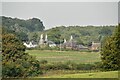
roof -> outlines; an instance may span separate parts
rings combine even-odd
[[[82,45],[78,45],[79,48],[89,48]]]
[[[99,47],[100,45],[100,43],[92,43],[92,47]]]
[[[56,44],[52,41],[47,41],[48,44]]]
[[[63,44],[64,45],[69,46],[69,47],[73,46],[77,46],[77,43],[74,41],[69,41]]]

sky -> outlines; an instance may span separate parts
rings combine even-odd
[[[16,18],[25,19],[29,19],[34,17],[35,18],[39,18],[43,23],[45,27],[45,29],[47,29],[58,26],[65,26],[82,25],[113,25],[117,25],[118,21],[118,3],[116,2],[2,2],[2,15],[5,16]]]

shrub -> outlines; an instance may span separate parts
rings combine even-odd
[[[49,62],[46,60],[42,60],[41,59],[40,64],[47,64]]]
[[[43,73],[40,70],[40,68],[39,61],[34,58],[35,57],[28,55],[30,54],[25,53],[25,47],[22,42],[21,42],[12,34],[3,34],[2,39],[3,43],[2,47],[3,45],[2,52],[2,68],[3,66],[2,72],[3,74],[2,75],[4,78],[9,77],[25,77],[34,76],[38,76],[36,75]]]
[[[40,66],[42,70],[92,70],[99,69],[99,67],[95,64],[77,64],[73,62],[69,61],[67,62],[62,62],[64,63],[60,62],[54,63],[40,64],[42,65]]]
[[[116,28],[114,34],[111,36],[106,38],[106,40],[105,40],[103,45],[102,43],[101,55],[102,69],[104,70],[108,70],[106,71],[111,70],[120,70],[120,23]]]

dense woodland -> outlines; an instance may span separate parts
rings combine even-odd
[[[57,44],[59,44],[61,39],[61,41],[62,43],[64,39],[69,40],[71,35],[72,35],[74,40],[78,42],[80,44],[86,45],[88,46],[90,45],[92,41],[97,42],[101,42],[105,36],[110,36],[112,33],[115,27],[116,26],[90,26],[92,25],[86,26],[56,26],[56,27],[51,29],[45,30],[45,28],[42,21],[40,19],[34,18],[26,20],[22,20],[22,19],[6,17],[2,16],[3,29],[8,30],[6,31],[14,34],[18,36],[17,37],[22,41],[26,41],[25,42],[31,41],[38,42],[40,37],[40,34],[48,34],[48,39],[56,43]]]
[[[89,46],[92,41],[97,42],[101,42],[105,36],[110,36],[112,33],[115,27],[113,26],[72,26],[64,27],[66,26],[62,26],[54,28],[44,31],[43,33],[47,33],[50,40],[54,41],[55,43],[59,43],[59,40],[62,40],[63,43],[64,38],[68,40],[69,40],[71,35],[72,35],[74,40],[78,42],[80,44],[87,45]]]
[[[24,20],[16,18],[7,17],[1,16],[0,18],[2,18],[2,22],[3,30],[4,28],[7,32],[12,33],[16,35],[17,35],[18,38],[23,41],[28,41],[29,40],[28,37],[29,36],[28,33],[40,31],[43,31],[45,27],[43,25],[42,21],[40,19],[34,18],[26,20]]]

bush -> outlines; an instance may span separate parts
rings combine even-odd
[[[104,42],[103,43],[105,44],[102,44],[101,55],[102,69],[106,71],[116,70],[120,70],[120,23],[116,28],[114,34],[111,36],[106,38]]]
[[[95,64],[77,64],[73,62],[69,61],[67,62],[61,63],[63,62],[51,63],[43,64],[40,66],[42,70],[92,70],[99,69],[99,67]]]
[[[40,64],[47,64],[49,62],[46,60],[42,60],[41,59]]]
[[[102,63],[101,62],[97,62],[93,64],[95,64],[95,69],[96,69],[99,70],[97,69],[101,70],[102,68]]]
[[[25,46],[12,34],[3,34],[2,41],[3,41],[2,56],[2,68],[3,66],[2,72],[3,74],[2,75],[4,78],[9,77],[24,77],[33,76],[37,76],[37,75],[42,73],[40,69],[39,61],[35,59],[35,57],[28,55],[30,54],[25,53]]]

